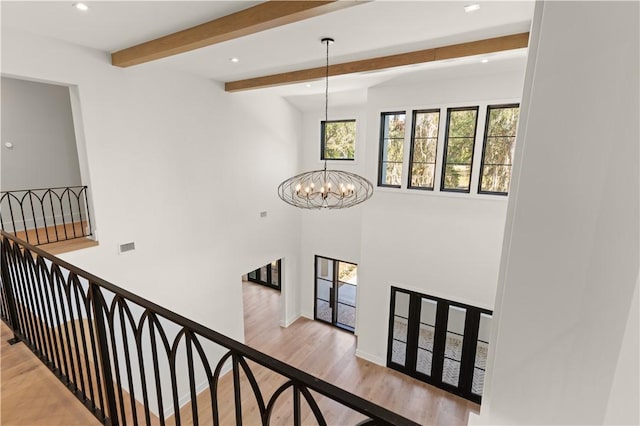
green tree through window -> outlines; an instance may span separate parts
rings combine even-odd
[[[448,109],[448,121],[447,130],[445,138],[445,152],[442,176],[441,191],[470,192],[470,187],[471,173],[477,121],[478,107],[465,107],[463,108],[452,108]]]
[[[400,187],[401,183],[403,159],[403,149],[405,133],[405,111],[397,112],[382,113],[381,128],[379,175],[378,186],[385,186]]]
[[[479,189],[479,193],[489,193],[506,195],[509,190],[516,132],[519,115],[519,105],[514,103],[509,105],[500,105],[488,106],[485,133]]]
[[[410,167],[409,188],[427,189],[432,190],[434,186],[434,181],[436,161],[436,154],[440,114],[439,110],[430,110],[426,111],[413,111],[413,125],[412,140],[410,158]]]
[[[322,121],[321,126],[321,145],[322,147],[321,160],[354,160],[355,151],[356,129],[356,120],[341,120],[339,121]]]

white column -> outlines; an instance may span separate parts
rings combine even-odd
[[[476,424],[601,424],[611,417],[606,407],[618,407],[615,420],[638,425],[637,322],[632,323],[632,299],[637,296],[639,261],[639,120],[639,2],[558,2],[537,3],[532,31],[513,178],[508,209],[487,374],[481,417],[470,420]],[[625,380],[628,400],[636,404],[616,404],[614,379],[620,358],[628,361],[628,354],[636,357],[636,367]],[[621,354],[621,348],[629,347],[629,339],[635,339],[637,350]]]

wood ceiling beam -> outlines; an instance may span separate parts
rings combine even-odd
[[[338,64],[329,65],[329,75],[332,76],[379,70],[402,66],[491,53],[528,47],[529,32],[469,42],[423,50]],[[320,67],[277,74],[229,82],[225,82],[225,91],[230,92],[241,91],[316,80],[326,76],[326,67]]]
[[[112,66],[127,67],[182,53],[280,26],[317,16],[366,2],[361,0],[319,1],[304,0],[300,1],[283,1],[274,0],[264,2],[241,11],[171,34],[118,51],[111,54]]]

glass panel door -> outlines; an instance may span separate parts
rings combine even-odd
[[[387,358],[387,366],[460,396],[479,403],[481,399],[487,354],[491,314],[488,310],[432,296],[424,295],[413,291],[391,287],[391,299],[389,321],[389,334]]]
[[[481,397],[483,390],[486,364],[490,331],[490,326],[492,315],[484,313],[481,313],[480,317],[476,347],[472,385],[472,393]]]
[[[357,283],[357,265],[350,263],[337,261],[338,267],[337,303],[336,307],[337,311],[336,320],[337,324],[354,332],[355,326],[356,303]]]
[[[408,337],[409,305],[410,307],[410,295],[401,291],[397,291],[395,295],[392,330],[390,361],[401,366],[406,366],[406,360]]]
[[[316,256],[316,278],[315,319],[327,322],[346,330],[354,332],[356,323],[357,277],[357,264]]]
[[[334,267],[334,262],[329,259],[317,256],[316,261],[316,310],[315,315],[317,320],[333,323],[333,289]]]
[[[455,306],[449,306],[446,337],[442,377],[442,382],[458,387],[459,383],[460,370],[462,358],[462,352],[466,314],[466,309]]]
[[[437,305],[437,301],[422,297],[421,299],[419,333],[418,339],[417,356],[416,371],[427,376],[432,376],[432,370],[433,352],[435,332]]]

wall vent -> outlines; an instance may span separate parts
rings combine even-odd
[[[130,242],[128,243],[120,244],[119,247],[119,254],[122,254],[131,251],[135,250],[135,244],[134,242]]]

